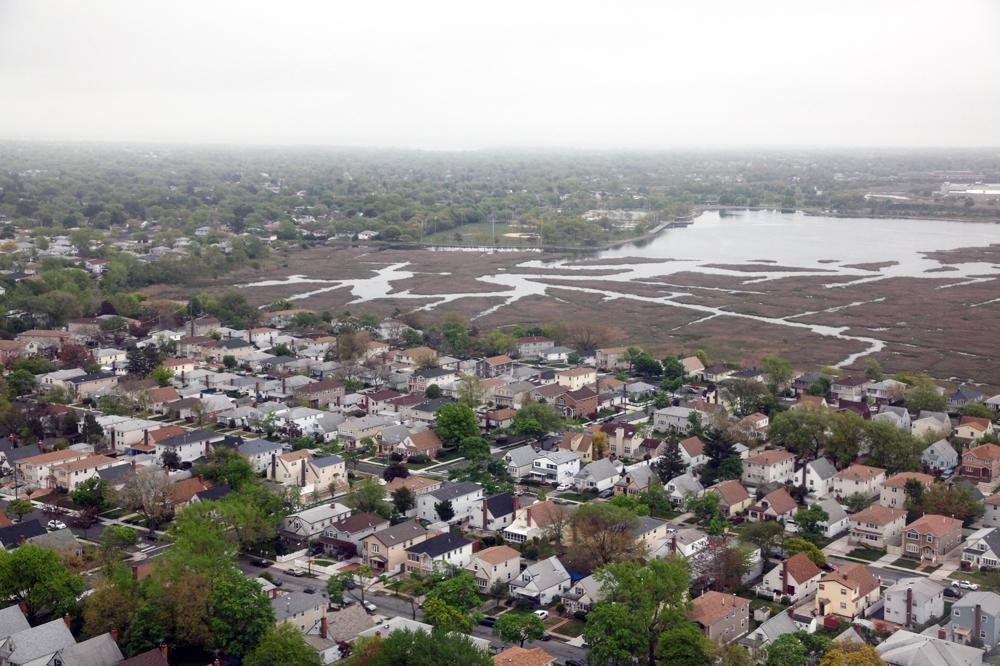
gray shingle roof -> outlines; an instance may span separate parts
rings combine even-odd
[[[414,553],[425,554],[432,558],[437,557],[446,553],[463,547],[471,542],[463,537],[459,534],[449,532],[433,537],[406,549],[406,552]]]
[[[325,457],[315,458],[312,460],[312,464],[317,467],[322,468],[334,465],[338,465],[343,463],[343,459],[337,455],[330,455]]]
[[[526,587],[531,581],[538,590],[543,591],[560,584],[569,582],[570,577],[565,568],[556,556],[543,560],[528,567],[521,575],[511,582],[511,587]],[[523,576],[528,576],[530,581],[525,581]]]
[[[118,646],[109,634],[105,633],[68,647],[60,651],[59,655],[64,665],[85,666],[117,666],[124,658]]]
[[[995,616],[1000,616],[1000,595],[993,592],[985,591],[968,592],[960,599],[955,601],[953,608],[973,608],[978,605],[981,606],[983,611]]]
[[[0,610],[0,640],[13,634],[31,628],[19,606],[15,604]]]
[[[301,612],[321,606],[325,605],[326,601],[320,594],[308,594],[304,592],[296,591],[279,595],[275,598],[270,600],[271,605],[274,612],[276,621],[280,622]]]
[[[241,454],[249,456],[276,451],[281,452],[281,444],[262,439],[245,440],[237,449]]]
[[[75,644],[75,639],[64,621],[60,618],[41,625],[18,632],[12,635],[0,651],[0,656],[6,656],[8,665],[19,666],[55,653],[60,650]]]
[[[458,482],[460,483],[449,484],[444,486],[438,490],[431,492],[431,496],[440,501],[452,500],[465,495],[474,493],[481,490],[481,486],[473,482]]]

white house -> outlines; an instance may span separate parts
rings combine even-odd
[[[849,515],[841,505],[834,498],[824,498],[815,503],[827,513],[828,518],[819,525],[823,531],[823,535],[828,538],[833,538],[847,531],[850,525],[850,519]]]
[[[960,457],[958,453],[947,439],[942,438],[929,445],[921,455],[921,462],[927,468],[933,471],[941,471],[956,468],[960,462]]]
[[[758,590],[763,593],[772,595],[775,602],[783,597],[788,597],[793,604],[816,592],[819,581],[822,576],[822,570],[806,556],[804,552],[799,552],[780,563],[769,571],[763,578],[762,583],[758,586]]]
[[[693,436],[680,441],[678,447],[681,457],[688,469],[696,468],[705,464],[708,462],[708,457],[704,452],[705,447],[704,443],[700,438]]]
[[[907,409],[904,407],[885,405],[881,405],[877,413],[872,418],[873,421],[883,421],[888,422],[900,429],[909,431],[911,428],[911,418]]]
[[[539,452],[532,462],[531,476],[543,482],[556,483],[572,483],[576,474],[580,471],[580,456],[574,452],[561,449],[554,449],[550,451]]]
[[[192,462],[203,456],[207,456],[211,451],[212,444],[220,442],[226,438],[223,434],[200,429],[186,432],[160,441],[155,444],[155,454],[159,459],[168,451],[176,453],[181,463]]]
[[[976,531],[966,539],[961,559],[963,563],[973,568],[1000,569],[1000,528],[994,527],[987,527]]]
[[[503,459],[506,465],[508,473],[515,479],[521,479],[528,476],[532,470],[532,465],[538,454],[534,448],[528,444],[524,446],[512,449],[506,452]]]
[[[417,496],[417,516],[432,523],[441,521],[435,505],[444,502],[450,502],[455,515],[447,522],[456,523],[474,521],[481,510],[483,495],[483,488],[479,484],[471,482],[449,483],[437,490]]]
[[[541,606],[547,606],[558,596],[570,589],[570,577],[567,571],[557,557],[553,556],[545,560],[542,560],[528,567],[516,578],[510,584],[511,595],[533,600]]]
[[[820,458],[808,462],[796,473],[800,482],[806,489],[809,495],[816,498],[825,498],[833,491],[833,478],[836,472],[835,466],[826,458]]]
[[[324,504],[288,515],[282,520],[282,530],[289,535],[301,540],[305,540],[322,535],[325,529],[337,522],[351,515],[351,511],[347,506],[334,502],[328,504]]]
[[[709,546],[709,535],[698,528],[687,528],[677,529],[669,528],[666,536],[656,542],[649,550],[649,557],[653,559],[668,557],[675,554],[679,554],[689,559]]]
[[[879,495],[879,491],[886,478],[886,473],[884,469],[859,464],[855,464],[834,474],[833,490],[836,497],[845,498],[857,493],[867,497],[874,497]]]
[[[653,421],[654,429],[658,431],[665,432],[672,428],[681,431],[686,432],[689,426],[689,415],[696,412],[696,410],[679,406],[671,406],[657,410],[653,414]]]
[[[981,521],[982,525],[990,527],[1000,527],[1000,494],[996,494],[988,497],[984,500],[985,513]]]
[[[906,483],[911,480],[916,480],[926,488],[935,480],[933,476],[917,472],[900,472],[885,480],[880,489],[879,504],[892,508],[906,508],[907,497],[905,491]]]
[[[676,506],[684,503],[689,496],[701,497],[704,493],[704,488],[697,477],[688,472],[669,480],[665,485],[664,489],[672,503]]]
[[[884,610],[884,619],[904,627],[914,627],[927,624],[944,616],[944,586],[923,576],[901,578],[883,592]]]
[[[623,467],[622,463],[612,461],[606,458],[602,458],[588,464],[574,475],[574,482],[578,490],[599,492],[610,489],[613,487]]]
[[[925,437],[929,433],[934,433],[937,437],[942,438],[949,436],[952,430],[951,421],[947,413],[922,410],[918,413],[918,418],[912,421],[911,426],[911,433],[916,437],[921,438]]]
[[[498,582],[509,584],[514,578],[520,574],[520,553],[515,549],[505,545],[486,548],[472,555],[471,560],[465,567],[474,577],[480,590],[488,591]]]
[[[453,567],[461,569],[465,567],[471,562],[473,553],[473,543],[457,533],[447,532],[428,539],[405,549],[406,559],[404,565],[407,573],[431,573],[438,570],[447,570]]]
[[[786,483],[794,481],[795,471],[794,466],[795,456],[791,453],[782,449],[773,449],[764,451],[755,455],[748,456],[743,463],[742,480],[745,485],[758,486],[776,483]]]
[[[270,464],[272,455],[281,455],[282,451],[281,444],[262,439],[254,439],[245,441],[237,447],[237,451],[245,458],[246,458],[256,473],[260,474],[266,472]]]

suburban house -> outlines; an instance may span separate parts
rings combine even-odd
[[[566,523],[572,510],[568,505],[558,504],[550,500],[546,500],[529,505],[518,510],[513,522],[501,531],[505,541],[516,543],[522,543],[534,537],[543,537],[556,528],[566,530]]]
[[[563,434],[562,439],[557,443],[557,448],[573,452],[580,456],[581,463],[587,464],[592,462],[594,453],[593,442],[593,435],[589,433],[582,433],[570,431]]]
[[[934,477],[927,474],[916,472],[900,472],[887,479],[882,485],[879,497],[879,504],[892,508],[905,508],[907,498],[905,492],[905,487],[907,482],[912,479],[917,481],[926,488],[934,481]]]
[[[704,452],[705,444],[698,436],[694,436],[681,440],[678,444],[679,452],[683,461],[689,469],[700,467],[708,462],[708,458]]]
[[[331,525],[351,515],[351,511],[347,506],[334,502],[329,504],[324,504],[297,512],[286,516],[282,522],[282,536],[295,541],[304,542],[320,535]]]
[[[556,596],[560,596],[570,588],[570,575],[557,557],[553,556],[547,559],[539,561],[528,567],[510,583],[510,591],[513,596],[520,597],[535,601],[540,606],[548,606]]]
[[[520,574],[520,552],[510,546],[503,545],[486,548],[472,555],[471,560],[464,568],[473,575],[480,590],[487,592],[497,583],[509,584],[514,578]]]
[[[615,495],[625,495],[634,496],[639,495],[648,490],[651,483],[658,480],[657,474],[651,466],[644,464],[638,464],[623,469],[621,475],[615,483],[613,489]]]
[[[448,532],[427,539],[405,549],[406,556],[405,569],[407,573],[432,573],[437,570],[448,571],[450,567],[463,568],[470,563],[473,552],[473,542],[466,539],[457,533]]]
[[[965,443],[969,443],[974,442],[986,436],[994,434],[994,430],[993,423],[987,418],[962,415],[955,429],[954,436],[957,441]]]
[[[315,458],[307,448],[278,455],[272,454],[270,468],[268,472],[268,479],[286,486],[301,488],[303,492],[326,491],[332,483],[339,489],[347,486],[346,465],[343,459],[336,455]]]
[[[961,561],[963,568],[971,568],[992,570],[1000,568],[1000,528],[994,527],[985,527],[975,532],[966,539]]]
[[[939,438],[944,438],[950,436],[952,431],[951,421],[947,413],[943,412],[934,412],[926,410],[921,410],[918,414],[918,418],[912,421],[911,426],[911,432],[915,437],[922,438],[932,433]]]
[[[845,532],[849,529],[849,521],[850,517],[842,506],[834,498],[826,498],[813,503],[823,509],[827,513],[828,519],[818,524],[822,529],[823,536],[831,539]]]
[[[432,523],[441,521],[435,505],[450,501],[454,515],[447,522],[454,524],[466,522],[477,522],[481,515],[481,504],[483,497],[483,487],[473,482],[445,483],[440,489],[426,493],[417,496],[417,517]]]
[[[664,489],[672,503],[676,506],[684,504],[690,496],[701,497],[704,493],[704,488],[697,477],[690,472],[685,473],[671,479],[664,485]]]
[[[872,417],[872,421],[885,421],[902,430],[910,431],[911,427],[911,417],[906,407],[886,405],[884,404],[879,406],[878,412]]]
[[[884,610],[884,619],[904,627],[911,628],[927,624],[944,616],[944,586],[923,576],[915,576],[900,579],[883,592]]]
[[[599,492],[611,489],[614,485],[623,468],[622,464],[603,458],[588,464],[574,475],[574,482],[578,490],[583,491]]]
[[[714,590],[710,590],[695,598],[692,603],[688,618],[699,625],[706,638],[720,645],[725,645],[741,637],[749,631],[750,623],[750,600],[731,594],[725,594]]]
[[[689,416],[697,411],[686,407],[676,406],[671,406],[656,410],[653,414],[653,425],[655,430],[662,432],[666,432],[672,429],[683,432],[687,431],[689,424]]]
[[[826,458],[819,458],[808,462],[795,474],[800,475],[800,485],[804,486],[809,494],[816,498],[825,498],[833,492],[833,478],[837,471],[834,465]]]
[[[679,359],[684,368],[685,375],[692,377],[698,377],[704,372],[705,368],[703,362],[697,356],[690,356]]]
[[[166,452],[176,453],[180,463],[189,463],[210,454],[212,445],[221,442],[226,438],[224,434],[201,429],[196,429],[155,442],[155,456],[161,459]]]
[[[841,565],[836,571],[825,574],[820,580],[815,601],[815,608],[820,616],[835,615],[851,620],[860,615],[880,599],[880,581],[862,564]]]
[[[362,545],[361,554],[363,563],[371,568],[375,573],[395,573],[401,570],[407,559],[405,549],[417,544],[427,539],[429,532],[413,519],[387,528],[364,537],[361,541]]]
[[[982,401],[985,396],[980,392],[965,386],[961,386],[957,389],[947,395],[947,407],[951,412],[956,412],[963,406],[967,404]]]
[[[555,342],[549,338],[541,336],[527,336],[516,339],[518,357],[525,359],[537,358],[542,352],[555,346]]]
[[[837,498],[846,498],[857,493],[869,498],[879,496],[879,488],[886,478],[886,473],[884,469],[859,464],[855,464],[834,474],[833,491]]]
[[[391,501],[391,496],[394,491],[402,487],[406,487],[416,496],[435,491],[441,488],[444,483],[440,480],[415,475],[411,475],[407,477],[396,477],[383,487],[386,492],[386,499]]]
[[[867,379],[863,377],[848,376],[841,378],[837,378],[832,381],[830,389],[831,394],[835,400],[844,400],[854,402],[863,402],[866,398],[866,390],[870,383]]]
[[[797,503],[785,488],[781,487],[767,494],[758,502],[751,507],[748,513],[748,521],[757,522],[765,520],[775,520],[783,523],[792,519],[798,507]]]
[[[952,605],[948,630],[948,639],[965,645],[976,645],[991,649],[1000,644],[1000,595],[990,591],[975,591],[966,594]]]
[[[539,451],[532,462],[531,469],[531,476],[542,482],[563,484],[568,483],[573,483],[574,478],[580,470],[580,458],[576,453],[558,449],[554,449],[550,451]]]
[[[898,545],[901,540],[901,535],[905,527],[906,511],[901,508],[889,508],[876,503],[865,509],[849,516],[850,527],[849,542],[864,547],[879,549],[884,549],[890,545]]]
[[[65,449],[26,457],[15,461],[15,468],[17,476],[24,482],[30,485],[48,486],[51,475],[51,468],[84,459],[93,454],[88,452]]]
[[[597,379],[596,369],[585,367],[578,367],[561,371],[556,374],[556,378],[557,384],[571,391],[575,391],[595,383]]]
[[[795,457],[792,453],[779,449],[772,449],[748,457],[743,461],[742,480],[744,484],[756,487],[773,483],[785,483],[794,481],[795,471],[794,467]]]
[[[919,634],[905,630],[898,630],[875,648],[882,661],[893,666],[921,665],[927,663],[968,666],[982,666],[985,650],[977,648],[925,634]]]
[[[628,353],[626,347],[615,347],[611,348],[604,348],[595,350],[595,362],[598,368],[606,371],[627,370],[631,365]]]
[[[478,361],[476,369],[476,375],[485,378],[491,378],[509,374],[512,370],[515,364],[514,360],[505,354],[496,356],[488,357]]]
[[[572,585],[571,589],[563,594],[562,601],[570,613],[587,613],[592,609],[593,605],[604,599],[601,583],[591,574]]]
[[[947,439],[939,439],[927,447],[921,455],[921,463],[932,472],[939,473],[945,470],[952,469],[959,465],[960,461],[959,454]]]
[[[96,398],[110,394],[119,383],[119,376],[112,372],[100,372],[96,373],[77,376],[66,380],[70,394],[78,401]]]
[[[731,479],[714,484],[705,490],[708,492],[715,492],[719,497],[719,508],[724,511],[727,516],[731,517],[737,515],[750,507],[753,503],[753,499],[743,485],[737,479]]]
[[[758,440],[763,441],[767,439],[767,432],[769,424],[769,417],[762,413],[756,412],[742,418],[736,423],[735,427],[737,431],[752,440]]]
[[[395,446],[394,450],[405,458],[408,458],[415,455],[422,455],[431,459],[435,459],[443,446],[443,444],[433,429],[428,429],[416,432],[412,432],[404,439]]]
[[[985,513],[981,521],[984,526],[996,527],[1000,527],[1000,494],[996,494],[988,497],[984,500]]]
[[[961,474],[979,482],[991,482],[1000,477],[1000,446],[993,444],[982,444],[966,451],[962,456]]]
[[[390,521],[375,514],[361,512],[353,514],[334,522],[323,530],[323,536],[319,539],[323,544],[325,552],[329,554],[343,554],[349,557],[355,556],[360,549],[362,540],[366,537],[390,526]]]
[[[275,622],[289,624],[304,634],[320,624],[325,618],[326,604],[322,597],[300,591],[279,592],[276,588],[271,592],[270,603],[274,613]]]
[[[945,555],[958,546],[962,539],[962,521],[951,517],[933,514],[926,514],[906,526],[902,536],[903,553],[905,557],[917,559],[924,561],[936,562]]]
[[[682,528],[668,534],[657,542],[649,551],[649,558],[659,558],[674,554],[679,554],[686,558],[690,558],[708,547],[709,539],[708,534],[697,528]]]
[[[867,386],[866,393],[869,400],[879,404],[896,400],[902,398],[908,387],[905,383],[890,378],[880,381],[871,383]]]
[[[488,532],[496,532],[511,524],[514,520],[519,506],[519,498],[511,493],[499,493],[482,499],[481,513],[472,522],[472,526]]]
[[[261,474],[267,471],[270,465],[272,456],[276,456],[282,454],[282,448],[281,444],[262,439],[254,439],[250,440],[246,440],[237,447],[237,451],[245,458],[246,458],[256,473]]]
[[[794,604],[815,592],[823,572],[804,552],[799,552],[774,567],[765,575],[761,584],[758,588],[761,592],[772,595],[775,602],[779,601],[785,596]]]
[[[507,471],[514,479],[521,479],[527,477],[531,473],[534,460],[539,454],[531,445],[525,445],[520,447],[508,450],[504,455],[503,459],[505,463]]]
[[[98,475],[98,471],[123,464],[119,459],[97,454],[91,454],[81,459],[51,466],[48,481],[49,487],[65,489],[71,493],[80,484]]]

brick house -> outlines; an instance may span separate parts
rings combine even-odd
[[[907,525],[902,534],[903,556],[926,561],[935,562],[959,545],[962,539],[962,521],[951,517],[933,514],[927,514]]]
[[[993,444],[984,444],[970,449],[962,455],[961,475],[980,481],[992,482],[1000,476],[1000,446]]]

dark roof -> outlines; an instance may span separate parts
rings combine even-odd
[[[225,437],[218,433],[201,429],[197,429],[162,440],[159,445],[167,447],[174,447],[186,444],[209,441],[221,441]]]
[[[388,525],[389,520],[377,515],[361,512],[350,516],[344,519],[334,523],[331,527],[337,530],[351,534],[372,527],[383,525]]]
[[[218,500],[227,495],[231,492],[231,488],[226,485],[218,485],[203,491],[195,493],[199,500],[205,501],[210,500]]]
[[[449,398],[442,397],[442,398],[433,399],[422,402],[413,407],[417,411],[436,413],[443,406],[452,402],[453,401]]]
[[[454,374],[454,371],[437,368],[426,368],[415,373],[415,376],[429,379]]]
[[[14,446],[9,439],[0,440],[0,451],[6,454],[8,461],[16,461],[28,457],[39,455],[41,451],[37,443],[25,446]]]
[[[495,517],[510,515],[514,513],[515,509],[515,496],[510,493],[502,493],[486,498],[486,505],[489,513]]]
[[[312,464],[316,467],[322,468],[343,463],[343,459],[339,456],[335,454],[330,454],[332,455],[313,459]]]
[[[337,380],[324,380],[304,385],[294,390],[296,393],[305,394],[311,394],[340,389],[344,388],[344,384]]]
[[[32,538],[46,533],[46,529],[38,519],[34,519],[27,521],[0,528],[0,543],[6,548],[16,547],[20,542],[22,536],[26,539]]]
[[[162,652],[160,648],[154,648],[150,650],[139,654],[123,661],[119,662],[116,666],[169,666],[169,662]]]
[[[450,483],[431,493],[431,495],[440,501],[449,501],[465,495],[473,493],[481,489],[480,485],[474,482],[459,482],[457,483]]]
[[[226,339],[221,342],[221,346],[227,349],[241,348],[248,347],[252,346],[252,344],[245,340],[237,338],[232,339]]]
[[[110,372],[99,372],[90,374],[82,375],[68,379],[67,382],[74,384],[86,383],[86,382],[112,378],[118,376]]]
[[[108,468],[97,470],[98,477],[112,485],[122,484],[125,483],[128,477],[135,469],[129,464],[121,464]]]
[[[459,534],[450,532],[433,537],[406,549],[406,552],[425,554],[433,558],[462,547],[472,543]]]

